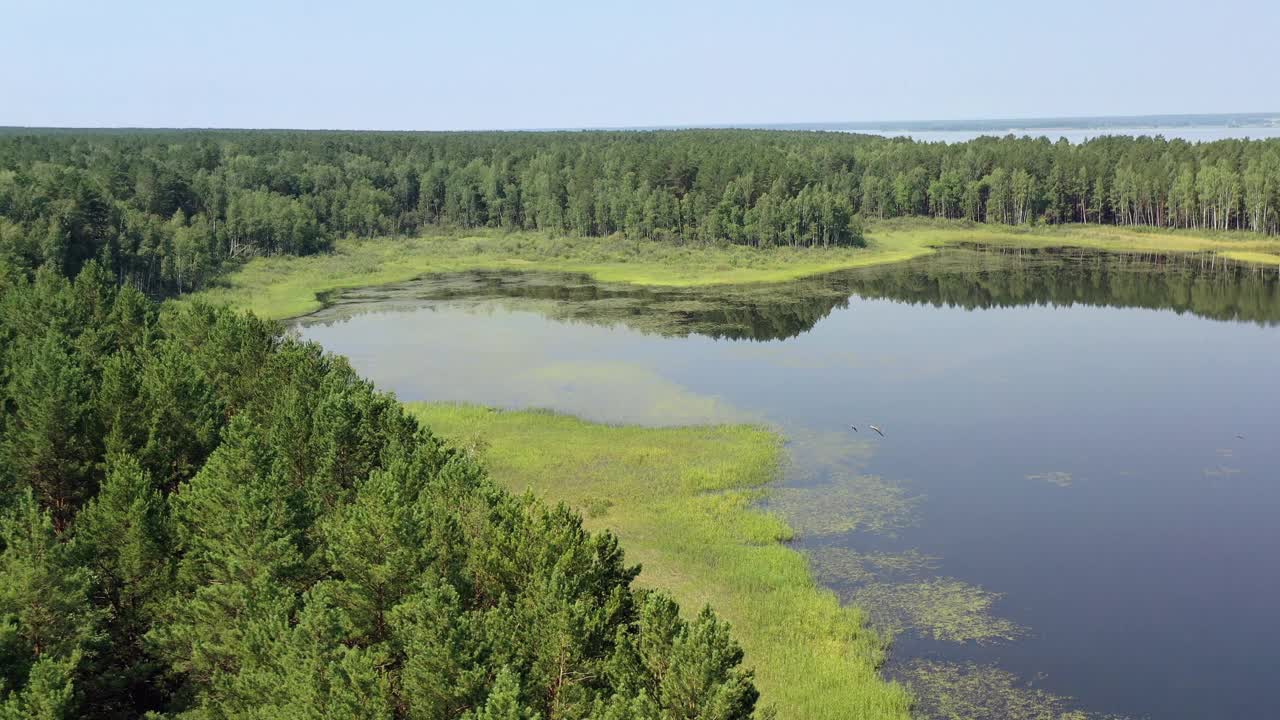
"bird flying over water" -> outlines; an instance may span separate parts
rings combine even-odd
[[[854,432],[858,432],[858,428],[856,426],[852,425],[850,425],[850,427]]]
[[[885,435],[879,427],[875,425],[869,425],[870,429],[878,433],[882,437]]]
[[[1236,438],[1241,440],[1245,439],[1245,436],[1242,434],[1236,434]]]

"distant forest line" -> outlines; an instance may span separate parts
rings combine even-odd
[[[751,246],[862,246],[864,221],[915,215],[1004,224],[1093,223],[1280,234],[1280,140],[1223,140],[1204,144],[1147,137],[1107,136],[1079,144],[1028,137],[985,137],[954,145],[842,133],[760,130],[417,133],[269,131],[6,131],[0,134],[0,262],[24,270],[48,265],[71,277],[90,259],[154,296],[201,288],[230,260],[254,255],[309,254],[328,250],[336,237],[411,234],[430,228],[496,228],[594,236],[619,234],[665,242],[741,244]]]

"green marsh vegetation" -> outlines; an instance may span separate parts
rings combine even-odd
[[[932,578],[913,582],[870,582],[860,586],[848,596],[851,603],[866,610],[872,625],[879,631],[895,635],[908,630],[926,638],[953,643],[974,642],[984,644],[1015,640],[1025,632],[1014,623],[995,614],[992,609],[1000,595],[953,578]]]
[[[783,516],[799,531],[807,535],[823,535],[862,532],[891,534],[917,522],[914,510],[921,498],[909,494],[902,486],[874,475],[854,474],[821,483],[777,488],[768,498],[768,507]]]
[[[814,574],[823,586],[834,588],[844,604],[862,609],[870,627],[888,639],[906,636],[941,643],[954,644],[997,645],[1016,641],[1027,636],[1028,630],[1001,615],[997,605],[1002,595],[958,579],[937,574],[939,558],[924,555],[915,549],[892,552],[882,551],[866,552],[846,547],[819,545],[804,548]],[[911,678],[901,678],[917,698],[933,690],[916,686]]]
[[[1102,270],[1119,270],[1126,256],[1175,269],[1181,256],[1189,269],[1212,263],[1212,270],[1262,282],[1280,272],[1280,256],[1275,268],[1253,271],[1224,261],[1225,247],[1246,241],[1213,239],[1179,233],[1143,233],[1113,229],[1001,231],[982,225],[913,221],[892,223],[868,233],[868,246],[861,249],[756,249],[727,245],[708,247],[679,246],[622,238],[566,238],[524,233],[339,241],[332,253],[308,257],[256,258],[195,296],[203,300],[251,309],[266,317],[284,318],[307,314],[324,306],[325,299],[343,290],[405,282],[424,276],[462,271],[544,271],[582,273],[594,284],[668,291],[670,305],[650,307],[652,311],[694,315],[710,301],[814,307],[828,300],[827,311],[854,290],[875,292],[878,284],[890,283],[893,270],[916,274],[941,247],[991,247],[988,264],[971,270],[1011,270],[1015,258],[1034,262],[1016,269],[1034,285],[1005,288],[987,302],[1008,303],[1061,299],[1089,302],[1091,297],[1111,298],[1118,289],[1070,285],[1079,274],[1060,276],[1061,247],[1075,247],[1104,254],[1089,256]],[[1241,294],[1245,313],[1251,290],[1246,282],[1197,293],[1189,273],[1152,273],[1150,278],[1126,278],[1134,286],[1133,300],[1144,305],[1193,307],[1230,292]],[[817,280],[814,276],[851,271],[845,280]],[[1027,250],[1056,254],[1037,258],[1016,253]],[[964,299],[941,296],[936,301],[965,303]],[[822,308],[814,310],[810,324],[826,314]],[[1280,246],[1275,240],[1258,240],[1262,247]],[[1004,248],[1012,254],[1000,259],[995,251]],[[632,312],[634,323],[644,320]]]
[[[862,584],[889,577],[914,579],[938,569],[938,558],[926,555],[915,549],[893,553],[880,551],[866,552],[847,547],[827,545],[820,545],[806,550],[814,573],[820,580],[830,584]]]
[[[598,424],[546,411],[509,411],[445,403],[409,403],[410,412],[461,447],[474,447],[490,474],[515,492],[529,491],[546,500],[566,502],[584,515],[588,529],[613,531],[643,569],[637,583],[669,592],[688,608],[708,602],[731,623],[747,654],[744,662],[754,668],[763,703],[775,706],[782,717],[890,717],[903,714],[903,689],[874,682],[875,670],[886,658],[886,639],[905,632],[948,643],[999,643],[1021,638],[1023,629],[992,611],[999,595],[951,578],[937,577],[938,559],[915,551],[871,552],[821,545],[809,547],[803,555],[784,544],[802,531],[811,540],[854,530],[888,535],[911,520],[911,501],[899,487],[878,478],[859,476],[830,508],[816,501],[831,488],[804,495],[815,502],[792,503],[794,487],[768,487],[783,460],[778,437],[765,429],[743,425],[652,428]],[[937,677],[902,676],[914,695],[937,692]],[[989,709],[1008,700],[998,693],[987,699]],[[838,588],[836,595],[819,587],[814,580]]]
[[[921,718],[944,718],[948,720],[988,720],[995,717],[1004,720],[1123,720],[1119,717],[1085,712],[1072,707],[1071,699],[1031,686],[1013,674],[994,666],[971,663],[948,663],[916,659],[895,673],[920,691],[920,700],[915,712]]]
[[[942,642],[988,644],[1012,641],[1023,635],[1023,629],[993,611],[999,595],[956,579],[936,575],[941,559],[910,548],[894,551],[854,549],[861,544],[848,538],[878,536],[879,540],[897,544],[901,532],[919,523],[917,508],[924,497],[912,494],[904,485],[861,472],[869,457],[871,444],[834,433],[802,434],[804,446],[797,455],[782,487],[772,488],[763,505],[783,518],[804,540],[804,550],[813,574],[824,586],[833,588],[845,603],[863,610],[871,627],[888,639],[905,633]]]
[[[868,265],[788,281],[686,285],[637,285],[627,273],[641,265],[606,260],[607,253],[587,262],[539,259],[541,243],[561,242],[581,253],[605,252],[602,247],[640,247],[660,253],[675,252],[670,246],[613,239],[558,240],[495,235],[461,241],[419,239],[424,248],[439,242],[434,253],[400,255],[391,241],[354,242],[352,252],[372,254],[367,273],[351,268],[342,249],[330,255],[307,258],[259,258],[196,297],[280,317],[310,312],[329,304],[350,304],[355,312],[371,297],[407,301],[487,299],[509,302],[512,308],[533,309],[560,320],[622,325],[661,335],[702,335],[755,340],[782,339],[804,332],[854,293],[864,296],[970,308],[1040,303],[1117,304],[1188,311],[1208,317],[1273,322],[1280,317],[1280,287],[1276,272],[1225,261],[1209,253],[1121,253],[1088,248],[1015,246],[994,235],[952,228],[940,233],[934,230],[911,231],[885,242],[917,258],[876,266],[878,239],[852,259]],[[770,261],[765,253],[729,248],[764,273],[810,272],[829,268]],[[675,266],[682,273],[697,274],[700,255],[692,252]],[[706,270],[697,282],[715,282],[717,270]],[[974,248],[969,241],[994,242]],[[598,280],[602,274],[617,276],[611,281]],[[928,243],[946,243],[935,251]]]
[[[332,253],[307,257],[280,256],[254,259],[196,296],[205,300],[250,309],[266,317],[285,318],[306,314],[323,306],[322,296],[338,290],[402,282],[427,274],[467,270],[557,271],[583,273],[600,282],[662,287],[692,287],[782,282],[806,276],[881,262],[903,260],[928,251],[905,240],[854,253],[837,249],[806,250],[787,248],[760,250],[737,246],[684,246],[616,237],[604,238],[572,238],[533,233],[486,232],[477,234],[339,241]]]
[[[907,691],[878,679],[877,669],[886,657],[884,640],[864,627],[862,615],[816,585],[803,555],[783,544],[793,536],[792,527],[755,506],[782,461],[779,437],[763,428],[740,425],[657,428],[602,425],[543,411],[501,411],[467,405],[411,403],[411,413],[444,436],[464,445],[479,445],[487,472],[516,492],[531,490],[538,496],[565,502],[584,513],[587,528],[616,532],[628,556],[644,568],[636,582],[668,591],[687,608],[709,603],[728,620],[746,652],[744,663],[754,668],[762,704],[773,705],[784,718],[908,717]]]
[[[415,282],[336,295],[331,307],[311,318],[320,322],[362,311],[363,303],[478,303],[481,313],[493,302],[508,310],[531,310],[557,320],[625,326],[648,333],[767,339],[788,337],[809,328],[854,290],[875,297],[974,307],[1043,303],[1110,303],[1118,294],[1141,306],[1179,308],[1212,316],[1275,321],[1277,311],[1274,279],[1252,271],[1194,254],[1138,256],[1087,249],[1027,248],[1002,245],[987,249],[949,248],[912,262],[769,285],[647,288],[593,281],[589,276],[569,273],[489,271],[432,275]],[[787,449],[813,467],[788,468],[788,484],[762,492],[764,508],[777,513],[800,539],[814,577],[864,614],[883,639],[900,633],[909,643],[988,644],[1016,641],[1027,631],[1002,616],[999,594],[946,576],[941,561],[911,550],[870,552],[825,547],[860,532],[879,535],[869,547],[899,546],[882,538],[908,537],[918,499],[900,485],[866,472],[874,444],[847,431],[788,432]],[[595,492],[595,478],[570,491],[582,498],[573,505],[604,527],[619,513],[612,491]],[[798,372],[811,367],[856,367],[870,359],[862,353],[841,352],[821,357],[790,358]],[[647,570],[660,575],[679,561],[678,557],[646,557]],[[767,358],[773,347],[739,342],[734,350]],[[935,690],[934,683],[904,678],[920,697]],[[1043,471],[1029,480],[1053,485],[1067,478]],[[551,482],[539,491],[558,499],[566,488]],[[527,422],[561,422],[555,415],[535,414]],[[576,442],[566,437],[545,443],[558,449]],[[1003,703],[997,687],[987,709]],[[588,374],[564,367],[566,378]],[[585,430],[595,426],[570,422],[567,426]],[[619,444],[637,442],[619,432]],[[519,414],[498,413],[502,423]]]
[[[647,334],[681,337],[696,335],[717,338],[762,340],[785,339],[799,334],[848,300],[849,288],[824,276],[786,283],[735,285],[693,288],[652,287],[615,283],[600,283],[583,274],[541,271],[478,271],[432,274],[408,282],[335,293],[326,297],[326,307],[301,319],[306,324],[323,324],[370,311],[397,310],[439,304],[474,309],[479,313],[495,307],[511,311],[531,311],[563,323],[581,323],[600,326],[624,326]],[[756,345],[742,347],[768,351]]]

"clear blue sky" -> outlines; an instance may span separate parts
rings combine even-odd
[[[533,128],[1254,111],[1280,111],[1280,3],[1275,0],[1069,0],[881,0],[873,3],[826,0],[700,2],[696,0],[495,2],[381,0],[340,2],[140,0],[0,0],[0,125],[268,127],[383,129]]]

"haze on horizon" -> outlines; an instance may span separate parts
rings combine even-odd
[[[1261,0],[1221,0],[1207,13],[1202,4],[1177,0],[1087,0],[1052,8],[1005,0],[972,5],[931,0],[914,4],[799,0],[795,2],[700,2],[596,3],[578,0],[542,4],[501,1],[481,4],[376,0],[364,3],[235,0],[211,6],[138,0],[119,3],[0,1],[0,125],[100,127],[249,127],[431,130],[704,125],[1220,113],[1280,110],[1280,89],[1260,80],[1280,73],[1280,57],[1271,48],[1280,6]]]

